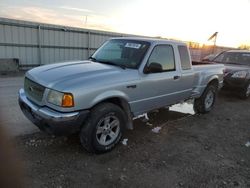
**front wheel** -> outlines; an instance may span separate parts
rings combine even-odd
[[[249,97],[250,93],[250,82],[248,82],[241,92],[240,95],[241,98],[243,99],[247,99]]]
[[[194,110],[197,114],[198,113],[202,114],[210,112],[212,109],[216,100],[217,94],[217,89],[216,85],[211,84],[210,86],[209,84],[203,93],[199,98],[195,99],[194,104]]]
[[[109,151],[114,148],[115,145],[120,141],[125,125],[126,121],[126,117],[124,111],[118,106],[111,103],[103,103],[98,105],[91,110],[90,116],[85,123],[82,128],[80,132],[80,140],[82,145],[87,151],[95,153],[103,153]]]

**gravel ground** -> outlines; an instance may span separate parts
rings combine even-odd
[[[78,139],[77,135],[69,137],[52,137],[40,132],[34,134],[16,138],[16,147],[22,159],[25,173],[25,181],[27,187],[193,187],[250,187],[250,148],[245,145],[250,139],[250,99],[245,101],[241,100],[236,97],[225,94],[220,94],[215,108],[211,113],[204,115],[197,115],[189,116],[185,114],[174,112],[162,112],[151,115],[148,123],[139,120],[135,120],[135,130],[125,132],[124,138],[128,138],[127,145],[120,144],[112,151],[108,153],[100,155],[89,154],[82,149]],[[162,127],[159,133],[154,133],[152,129],[158,126]]]

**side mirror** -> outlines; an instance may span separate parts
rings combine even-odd
[[[159,73],[163,71],[162,65],[158,63],[154,62],[150,63],[147,67],[145,67],[144,73]]]

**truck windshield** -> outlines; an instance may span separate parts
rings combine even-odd
[[[133,40],[119,39],[112,39],[103,44],[90,58],[92,60],[98,62],[112,65],[119,66],[123,68],[131,68],[135,69],[138,68],[142,60],[150,45],[150,43],[149,42]]]
[[[227,64],[227,63],[229,64],[233,64],[246,65],[250,66],[250,53],[236,52],[226,52],[219,54],[213,61],[215,62]]]

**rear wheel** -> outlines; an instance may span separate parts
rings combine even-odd
[[[241,92],[240,95],[241,98],[243,99],[247,99],[249,97],[250,93],[250,82],[248,82]]]
[[[126,121],[126,117],[124,111],[118,106],[111,103],[103,103],[98,105],[91,110],[90,116],[86,122],[83,126],[80,132],[80,140],[82,145],[87,151],[97,153],[103,153],[112,150],[116,144],[120,141],[125,125]]]
[[[209,84],[203,93],[200,98],[195,99],[194,104],[194,110],[196,113],[200,113],[202,114],[210,112],[212,109],[216,100],[217,94],[217,88],[215,84],[211,84],[210,86]]]

